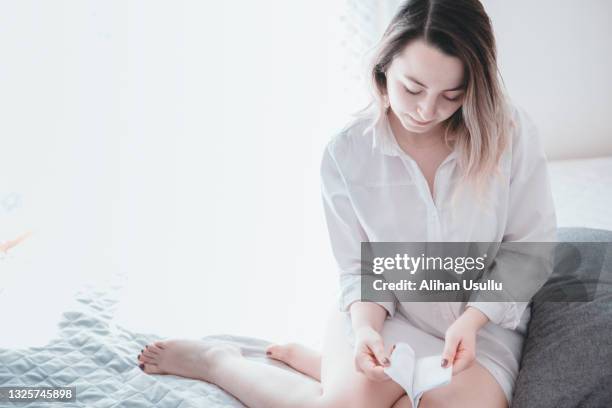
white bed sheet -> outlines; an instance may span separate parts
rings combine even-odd
[[[556,161],[549,162],[549,167],[553,196],[557,213],[559,227],[583,227],[612,230],[612,157],[604,157],[600,158]]]

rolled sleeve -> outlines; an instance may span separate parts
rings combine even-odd
[[[333,140],[326,147],[321,164],[321,190],[326,221],[333,254],[337,264],[339,275],[339,310],[345,312],[349,311],[351,304],[357,301],[362,301],[361,286],[364,280],[369,280],[370,276],[362,276],[361,267],[361,242],[367,242],[368,238],[355,212],[348,193],[346,183],[332,149],[334,145]],[[395,300],[391,301],[375,302],[387,310],[387,319],[393,318],[396,310]]]
[[[507,220],[502,242],[554,242],[556,238],[556,217],[550,184],[546,157],[534,124],[522,110],[515,110],[515,116],[518,126],[512,142],[512,157]],[[530,302],[523,301],[491,302],[469,301],[466,306],[471,306],[480,310],[494,323],[506,328],[515,329],[518,325],[525,310]],[[534,272],[528,268],[511,271],[513,275],[511,279],[530,284],[521,293],[521,301],[527,298],[526,293],[532,298],[552,273],[552,261],[550,254],[546,254],[537,261],[537,279],[525,274]],[[510,257],[514,254],[501,251],[496,258],[497,264],[503,265],[505,256]]]
[[[529,303],[530,302],[470,302],[466,305],[476,308],[486,315],[491,322],[505,328],[514,330],[519,325],[522,315]]]

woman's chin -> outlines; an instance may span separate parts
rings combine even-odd
[[[433,126],[434,125],[421,126],[417,126],[410,123],[402,123],[403,127],[408,131],[410,132],[419,134],[428,132]]]

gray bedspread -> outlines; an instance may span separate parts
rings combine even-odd
[[[60,323],[60,335],[43,347],[35,347],[24,349],[0,349],[0,387],[17,386],[76,386],[77,402],[49,402],[39,401],[14,403],[0,402],[0,406],[41,407],[93,407],[97,408],[134,407],[186,408],[191,407],[244,407],[239,401],[217,386],[204,382],[171,375],[149,375],[140,370],[136,364],[136,357],[145,344],[160,339],[156,336],[130,332],[112,322],[113,310],[117,302],[115,289],[104,290],[88,287],[78,293],[74,309],[65,312]],[[241,347],[245,357],[291,370],[287,365],[266,358],[264,349],[270,342],[254,338],[225,335],[213,335],[204,338],[233,343]]]

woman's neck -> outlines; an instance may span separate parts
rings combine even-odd
[[[404,128],[404,127],[393,111],[390,108],[387,114],[390,126],[400,146],[407,146],[419,149],[437,146],[444,143],[444,132],[441,124],[438,124],[433,128],[423,133],[412,132]]]

